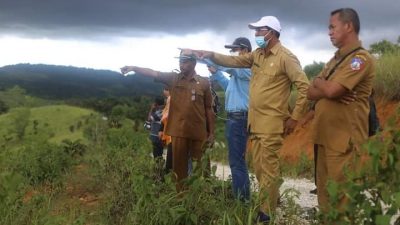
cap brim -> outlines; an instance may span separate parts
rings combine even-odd
[[[259,22],[261,21],[258,21],[254,23],[249,23],[248,27],[251,29],[257,29],[255,28],[265,27],[265,25],[263,25]]]
[[[236,48],[241,48],[244,46],[236,45],[226,45],[223,47],[231,49]]]
[[[176,59],[183,60],[196,60],[196,58],[191,56],[177,56],[179,57],[175,57]]]

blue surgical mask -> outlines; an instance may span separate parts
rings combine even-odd
[[[270,40],[271,39],[265,40],[265,36],[266,36],[271,32],[269,31],[268,33],[263,36],[256,36],[255,39],[256,44],[261,48],[263,48],[267,47]]]
[[[261,48],[265,48],[267,46],[267,42],[265,41],[264,36],[256,36],[255,39],[256,44]]]

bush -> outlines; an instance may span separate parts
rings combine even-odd
[[[83,156],[87,149],[87,146],[81,143],[81,140],[72,141],[67,139],[62,141],[62,145],[65,153],[74,158],[78,157],[79,156]]]
[[[398,109],[398,116],[391,119],[385,130],[376,136],[367,143],[363,149],[365,156],[362,170],[357,173],[353,171],[348,171],[348,181],[341,185],[331,183],[328,187],[333,208],[328,214],[322,215],[324,220],[333,221],[341,220],[343,224],[378,224],[376,225],[390,224],[390,220],[396,220],[395,224],[400,224],[399,212],[400,204],[400,132],[398,128],[400,121],[400,109]],[[335,210],[337,196],[343,192],[349,200],[347,207],[344,211],[339,211]]]
[[[32,190],[30,184],[36,187],[43,185],[53,187],[61,181],[62,176],[72,164],[71,156],[67,154],[61,146],[51,144],[44,142],[38,143],[28,143],[18,149],[5,149],[0,155],[0,168],[2,172],[0,172],[0,224],[18,225],[39,224],[66,224],[65,220],[61,217],[55,216],[51,213],[50,196],[55,193],[41,194],[35,194],[28,198],[25,198],[28,190]]]
[[[400,51],[397,52],[385,54],[381,56],[377,62],[376,73],[375,84],[374,88],[377,95],[382,97],[387,100],[400,101]]]
[[[166,225],[177,224],[252,224],[254,212],[253,208],[235,200],[232,196],[230,188],[230,182],[220,181],[213,177],[205,178],[196,173],[186,181],[190,189],[184,193],[177,193],[175,189],[175,183],[173,182],[172,175],[166,176],[163,182],[157,178],[155,163],[149,155],[135,152],[131,154],[120,149],[118,150],[110,150],[104,172],[107,178],[107,185],[112,193],[109,200],[107,208],[104,214],[109,224],[141,224],[156,225],[162,224]],[[202,170],[194,170],[199,172]]]
[[[2,172],[0,175],[0,223],[4,225],[6,221],[11,221],[12,217],[17,210],[21,202],[20,202],[24,192],[23,193],[25,184],[22,176],[16,173],[6,172]]]
[[[0,102],[0,114],[3,114],[8,112],[9,108],[6,104],[7,103],[4,103],[1,99]]]
[[[32,184],[38,184],[44,182],[51,182],[55,181],[70,167],[72,163],[72,157],[65,152],[63,147],[54,144],[46,143],[31,143],[24,146],[19,149],[19,154],[14,156],[13,165],[14,171],[22,175]]]

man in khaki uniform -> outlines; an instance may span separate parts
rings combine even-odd
[[[182,180],[188,176],[188,160],[190,155],[194,161],[201,160],[203,152],[203,145],[207,143],[213,143],[214,139],[214,115],[212,109],[212,96],[209,81],[206,79],[196,74],[195,70],[196,62],[196,56],[182,52],[179,60],[181,73],[163,73],[149,69],[133,66],[126,66],[121,68],[121,72],[125,74],[131,71],[147,76],[154,77],[156,82],[160,82],[165,84],[169,87],[171,99],[170,104],[166,134],[172,137],[172,149],[173,153],[172,166],[177,178],[177,191],[183,190]]]
[[[276,17],[270,16],[266,16],[254,23],[250,23],[249,28],[255,30],[256,42],[259,47],[254,51],[248,54],[241,56],[227,56],[212,52],[204,51],[192,51],[201,58],[209,58],[217,64],[227,67],[240,67],[251,68],[253,75],[250,80],[249,95],[248,128],[250,134],[252,159],[254,169],[261,188],[260,194],[262,202],[258,220],[261,222],[269,222],[271,213],[275,212],[279,195],[279,187],[281,183],[279,159],[278,152],[282,145],[283,137],[291,133],[294,129],[299,119],[304,113],[307,101],[306,96],[309,84],[309,82],[298,61],[297,57],[281,44],[279,40],[281,28],[280,23]],[[289,111],[289,99],[292,83],[297,87],[297,98],[295,106],[291,114]]]
[[[355,170],[358,146],[368,138],[368,125],[369,103],[368,98],[371,93],[373,79],[375,75],[375,67],[373,57],[365,50],[361,48],[361,43],[358,37],[360,26],[359,18],[355,10],[348,8],[335,10],[331,13],[329,29],[329,35],[332,43],[338,50],[322,71],[314,80],[308,91],[308,99],[316,101],[314,122],[314,142],[318,147],[317,170],[317,188],[318,200],[320,208],[325,211],[329,210],[328,200],[329,198],[326,186],[328,179],[340,183],[345,180],[344,172],[346,169]],[[338,209],[342,209],[346,201],[344,196],[340,196]]]

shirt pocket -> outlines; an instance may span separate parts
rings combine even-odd
[[[200,104],[204,104],[204,95],[205,95],[204,91],[200,89],[196,89],[195,91],[195,95],[194,93],[196,103],[198,102]],[[193,92],[192,95],[193,97]]]
[[[278,68],[275,66],[268,66],[264,68],[260,71],[261,75],[260,77],[260,81],[264,83],[269,83],[273,82],[277,79],[278,75]]]
[[[186,86],[182,84],[178,84],[173,87],[171,95],[175,97],[173,98],[180,99],[182,101],[187,102],[190,98],[190,92]]]

